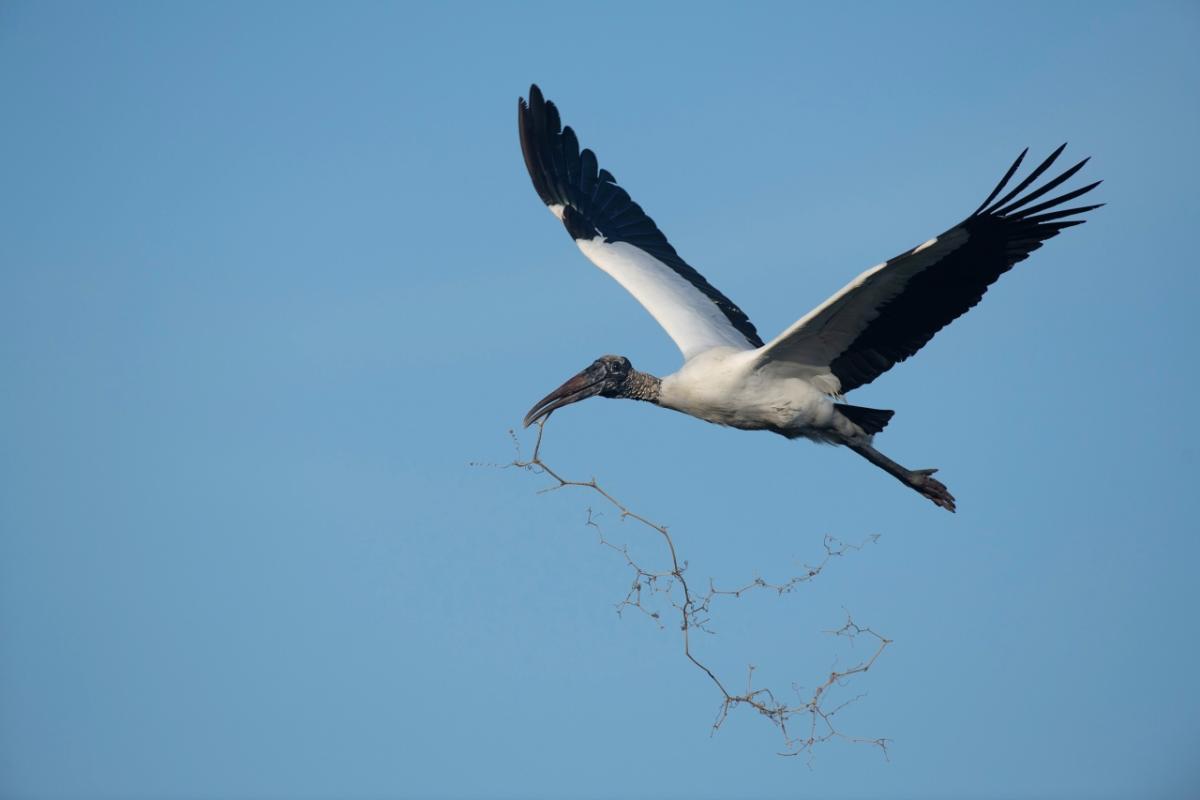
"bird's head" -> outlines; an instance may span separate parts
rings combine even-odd
[[[533,406],[523,420],[525,427],[545,418],[556,409],[597,395],[605,397],[628,397],[629,382],[635,372],[629,359],[622,356],[606,355],[597,359],[589,366],[568,380]]]

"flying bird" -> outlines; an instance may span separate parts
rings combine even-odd
[[[919,351],[937,332],[977,304],[992,282],[1064,229],[1083,223],[1079,216],[1104,204],[1061,207],[1097,187],[1098,181],[1039,202],[1080,171],[1088,158],[1035,187],[1066,147],[1061,146],[1007,192],[1028,150],[1022,152],[985,200],[970,216],[944,233],[866,271],[769,342],[764,342],[745,313],[680,257],[659,228],[588,149],[581,149],[574,130],[562,126],[557,109],[534,84],[518,106],[519,139],[533,188],[587,258],[621,284],[655,318],[680,349],[685,363],[677,373],[661,378],[636,370],[625,356],[604,355],[535,404],[524,419],[526,428],[561,407],[594,396],[642,400],[721,425],[846,446],[946,510],[956,511],[955,499],[930,469],[909,470],[875,449],[873,442],[895,412],[846,404],[843,397]]]

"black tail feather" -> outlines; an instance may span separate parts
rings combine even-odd
[[[867,433],[873,435],[882,431],[895,413],[893,410],[883,410],[845,404],[835,404],[835,408],[852,422],[859,426]]]

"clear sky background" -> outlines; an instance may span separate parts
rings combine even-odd
[[[1197,591],[1197,147],[1200,137],[1200,12],[1196,3],[792,4],[253,5],[7,3],[0,5],[0,787],[3,797],[374,798],[1193,797],[1200,791]],[[910,467],[938,466],[960,505],[948,515],[847,451],[719,428],[640,404],[593,400],[557,414],[547,428],[546,458],[570,476],[595,477],[638,511],[669,524],[696,580],[783,579],[820,556],[822,536],[881,539],[788,597],[756,596],[718,606],[699,654],[739,688],[747,666],[785,697],[862,655],[824,634],[850,613],[896,641],[872,671],[848,687],[844,731],[892,740],[890,763],[873,748],[832,742],[809,760],[778,758],[779,732],[753,713],[739,712],[712,738],[717,692],[681,655],[677,632],[613,613],[630,577],[585,525],[592,496],[537,493],[545,478],[468,464],[512,459],[511,429],[535,400],[602,353],[620,353],[657,375],[677,369],[678,352],[645,312],[581,256],[535,196],[518,152],[515,103],[535,80],[689,261],[774,335],[863,269],[941,232],[974,209],[1024,145],[1036,159],[1066,139],[1109,205],[1038,252],[918,355],[851,398],[898,411],[878,447]],[[606,517],[606,535],[657,556],[646,530]]]

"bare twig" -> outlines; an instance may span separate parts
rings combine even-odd
[[[573,486],[594,492],[618,512],[620,521],[631,519],[658,533],[670,558],[670,569],[656,572],[642,567],[631,554],[627,545],[614,543],[605,537],[599,521],[601,513],[588,508],[586,525],[596,530],[600,544],[620,554],[633,573],[633,581],[626,595],[616,606],[619,613],[632,609],[649,617],[661,628],[665,628],[661,613],[646,602],[655,595],[668,601],[678,614],[685,658],[706,675],[722,694],[722,704],[711,730],[716,733],[734,708],[745,705],[766,717],[781,731],[785,744],[780,756],[811,755],[816,745],[836,739],[878,747],[887,758],[888,739],[851,736],[840,731],[833,722],[836,714],[862,697],[861,693],[832,707],[826,706],[831,688],[845,686],[849,678],[868,671],[892,642],[869,627],[860,626],[848,615],[843,627],[826,633],[856,641],[861,636],[873,641],[872,653],[865,660],[844,669],[835,669],[806,697],[794,686],[798,701],[793,706],[779,700],[769,688],[754,688],[754,666],[749,667],[745,691],[733,693],[692,651],[691,631],[711,632],[709,616],[715,599],[725,597],[738,598],[755,589],[785,595],[820,574],[833,559],[877,541],[877,534],[858,544],[850,544],[826,534],[823,544],[825,555],[816,565],[805,565],[802,573],[776,584],[759,577],[733,588],[721,589],[710,577],[706,593],[694,591],[686,577],[687,561],[681,561],[667,527],[636,513],[599,485],[594,477],[584,482],[565,478],[545,462],[541,456],[545,419],[539,422],[533,453],[527,460],[521,457],[519,439],[511,431],[518,457],[508,465],[551,477],[555,484],[539,491],[545,493]],[[792,733],[797,719],[805,720],[804,734]],[[681,599],[672,594],[678,586]]]

